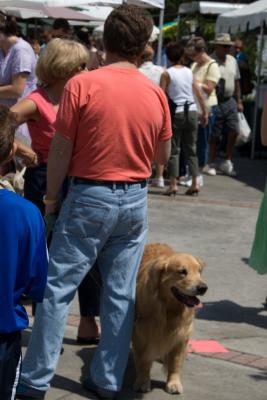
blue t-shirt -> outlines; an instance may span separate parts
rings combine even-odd
[[[28,317],[25,309],[20,303],[21,295],[24,293],[30,296],[34,301],[38,302],[42,301],[47,279],[47,273],[48,261],[44,225],[42,217],[39,211],[35,205],[12,192],[1,188],[0,193],[0,333],[7,333],[17,331],[28,327]]]

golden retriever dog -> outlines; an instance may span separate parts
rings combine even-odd
[[[137,280],[136,305],[136,316],[133,337],[133,352],[137,375],[134,387],[137,391],[146,392],[151,391],[150,372],[153,361],[161,360],[167,370],[167,376],[166,391],[171,394],[183,392],[180,375],[182,364],[186,354],[187,345],[192,331],[192,327],[195,310],[201,303],[196,296],[205,294],[207,286],[201,277],[203,262],[190,254],[174,252],[169,246],[162,244],[152,244],[146,246],[142,260]]]

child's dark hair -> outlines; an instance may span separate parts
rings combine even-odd
[[[184,46],[179,42],[171,42],[167,45],[166,49],[166,53],[167,57],[172,64],[177,63],[181,61],[184,54]]]
[[[4,105],[0,105],[0,164],[2,164],[8,157],[11,151],[13,146],[16,127],[17,126],[15,114],[10,111],[8,107]]]

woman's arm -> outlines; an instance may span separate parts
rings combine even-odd
[[[193,81],[192,88],[193,86],[193,91],[199,103],[201,110],[201,122],[202,126],[206,126],[208,123],[208,112],[206,106],[205,101],[200,88],[199,85],[195,79]]]
[[[263,145],[266,146],[267,146],[267,96],[266,94],[265,98],[263,110],[261,122],[261,140]]]
[[[23,95],[29,73],[24,72],[14,75],[12,78],[12,83],[8,85],[0,86],[0,98],[5,99],[16,99]]]
[[[212,93],[216,86],[216,83],[212,81],[209,80],[205,80],[205,82],[199,84],[203,90],[207,95],[208,96]]]
[[[16,152],[16,156],[17,156],[23,160],[24,164],[28,167],[34,167],[38,166],[38,157],[36,153],[29,147],[22,143],[17,139],[15,137],[15,142],[17,146]]]
[[[23,99],[10,108],[10,110],[16,114],[16,118],[18,125],[27,122],[31,120],[36,120],[39,118],[39,114],[38,109],[36,105],[32,100],[28,99]]]
[[[16,114],[16,118],[18,125],[26,122],[30,120],[35,120],[39,118],[39,113],[36,104],[32,101],[27,99],[23,99],[10,108],[11,111]],[[36,153],[29,147],[19,141],[19,140],[15,139],[17,146],[16,155],[21,158],[24,162],[27,167],[33,167],[38,165],[38,158]]]
[[[167,71],[166,71],[162,73],[160,81],[160,86],[165,93],[166,93],[168,87],[170,82],[170,77]]]

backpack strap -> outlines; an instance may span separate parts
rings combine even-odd
[[[216,63],[216,64],[218,63],[214,60],[212,60],[209,64],[206,72],[206,76],[207,76],[210,69],[211,65]]]

